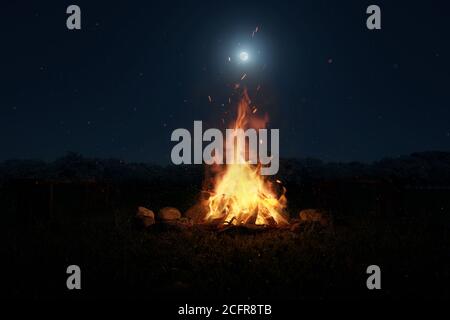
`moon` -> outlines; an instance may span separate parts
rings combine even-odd
[[[249,59],[249,54],[245,51],[241,51],[243,52],[240,52],[239,56],[240,60],[245,62],[246,61]]]

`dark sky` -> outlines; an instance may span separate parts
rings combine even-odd
[[[21,158],[54,159],[71,150],[90,157],[113,157],[131,161],[168,163],[172,144],[169,139],[173,129],[183,127],[192,131],[193,120],[203,120],[210,125],[218,124],[228,108],[226,101],[232,90],[230,86],[247,72],[246,84],[252,89],[259,83],[261,88],[257,101],[270,117],[270,127],[280,129],[280,151],[282,157],[315,157],[330,161],[367,161],[419,151],[432,150],[450,151],[450,84],[449,5],[444,1],[297,1],[217,2],[83,1],[34,1],[30,2],[1,1],[0,159]],[[366,27],[366,7],[374,3],[380,5],[382,12],[382,31],[369,31]],[[71,4],[80,5],[82,12],[82,31],[69,31],[66,27],[66,7]],[[244,47],[251,53],[251,62],[245,66],[227,60]],[[257,25],[260,31],[252,39],[251,34]]]

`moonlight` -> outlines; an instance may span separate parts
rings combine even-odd
[[[246,52],[244,51],[240,53],[239,56],[240,60],[245,62],[246,61],[249,59],[249,54]]]

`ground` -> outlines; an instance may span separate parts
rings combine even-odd
[[[401,218],[383,218],[367,215],[343,219],[331,227],[323,228],[317,225],[307,225],[296,233],[286,230],[273,230],[255,233],[238,230],[220,233],[196,227],[180,230],[159,226],[145,230],[136,227],[133,217],[134,211],[130,208],[116,211],[108,218],[45,223],[8,231],[3,234],[7,245],[2,255],[8,263],[3,265],[5,278],[3,288],[10,296],[21,297],[48,298],[54,297],[83,298],[105,297],[128,298],[132,297],[170,300],[230,300],[239,298],[248,301],[260,299],[311,299],[380,298],[449,297],[450,261],[448,254],[450,220],[444,216],[421,221]],[[75,293],[66,290],[66,267],[71,264],[80,265],[82,272],[82,291]],[[380,265],[382,273],[382,290],[377,292],[366,290],[366,267],[373,264]]]
[[[137,227],[134,218],[139,205],[156,211],[165,206],[177,207],[183,214],[198,202],[204,188],[205,168],[201,166],[163,167],[141,164],[129,164],[114,160],[88,159],[73,154],[52,163],[21,161],[0,163],[0,209],[3,229],[0,235],[1,273],[3,277],[0,287],[5,296],[41,298],[146,298],[185,302],[189,300],[246,301],[301,299],[444,298],[450,297],[450,170],[450,153],[432,152],[385,160],[372,164],[327,164],[313,160],[281,162],[279,178],[287,190],[287,211],[292,219],[298,218],[300,210],[311,208],[325,210],[332,218],[333,224],[327,227],[307,224],[294,233],[284,228],[255,233],[236,229],[220,233],[195,226],[181,230],[159,226],[147,230]],[[68,265],[79,265],[82,272],[82,291],[68,291],[66,285]],[[381,269],[381,291],[368,291],[366,268],[377,264]]]

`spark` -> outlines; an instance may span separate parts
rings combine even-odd
[[[259,31],[259,26],[256,26],[255,30],[252,32],[252,38],[253,38],[255,34]]]

